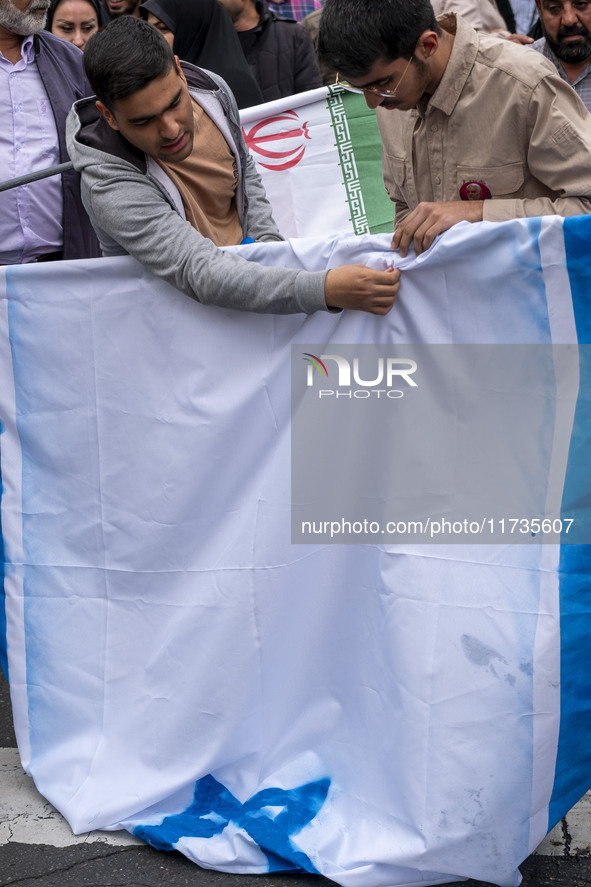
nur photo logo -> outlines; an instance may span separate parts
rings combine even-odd
[[[361,399],[386,397],[392,399],[401,399],[409,388],[417,388],[418,384],[412,377],[418,367],[417,362],[411,358],[377,357],[370,368],[367,357],[363,363],[363,376],[359,357],[346,358],[338,354],[322,354],[318,356],[304,351],[302,359],[308,363],[307,369],[306,387],[317,390],[319,398],[351,398]],[[335,387],[318,387],[317,382],[327,385],[331,384]],[[369,378],[363,377],[369,373]]]

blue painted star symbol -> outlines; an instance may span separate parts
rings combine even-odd
[[[230,822],[247,832],[267,857],[270,872],[287,871],[302,871],[318,873],[308,856],[293,845],[289,837],[297,833],[315,817],[325,801],[330,783],[330,779],[323,779],[289,790],[270,788],[258,792],[243,804],[224,786],[210,774],[196,782],[193,802],[185,811],[164,818],[160,825],[136,827],[133,833],[158,849],[172,850],[181,837],[197,837],[208,838],[220,834]],[[276,808],[282,809],[275,815]]]

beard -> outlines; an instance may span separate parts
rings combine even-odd
[[[25,10],[21,11],[15,7],[11,0],[0,0],[0,23],[5,29],[21,36],[26,36],[37,33],[44,28],[48,10],[50,5],[50,0],[31,0]],[[38,11],[44,11],[46,15],[40,15]]]
[[[120,17],[124,15],[134,15],[136,10],[139,5],[139,0],[127,0],[127,1],[122,9],[116,11],[112,10],[108,2],[106,3],[109,14],[112,18],[116,18]]]
[[[568,28],[563,28],[558,31],[556,40],[549,36],[540,17],[543,32],[549,47],[554,54],[559,60],[568,64],[574,64],[582,62],[591,57],[591,32],[582,25],[578,24]],[[574,43],[569,42],[565,43],[561,42],[565,37],[576,35],[582,37],[583,39]]]

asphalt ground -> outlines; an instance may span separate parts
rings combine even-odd
[[[319,876],[277,875],[235,875],[201,869],[180,854],[157,851],[148,846],[117,846],[95,843],[58,847],[45,844],[27,844],[9,840],[0,846],[0,886],[17,885],[21,887],[330,887],[333,883]],[[567,855],[566,847],[564,856],[532,855],[521,866],[524,887],[591,887],[591,854]],[[0,675],[0,748],[16,748],[16,743],[13,729],[8,687],[4,677]],[[468,887],[496,887],[488,882],[469,880],[462,883]],[[2,798],[0,794],[0,819],[2,811]]]

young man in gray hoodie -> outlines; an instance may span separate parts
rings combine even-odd
[[[178,61],[161,33],[138,18],[120,17],[95,34],[85,49],[85,70],[97,97],[76,102],[70,113],[67,127],[68,151],[81,177],[82,198],[106,256],[129,254],[184,293],[202,302],[243,310],[281,314],[345,308],[386,315],[399,292],[399,271],[377,271],[356,263],[320,273],[261,266],[217,247],[246,240],[281,241],[253,159],[244,145],[236,103],[224,81],[209,72]]]

